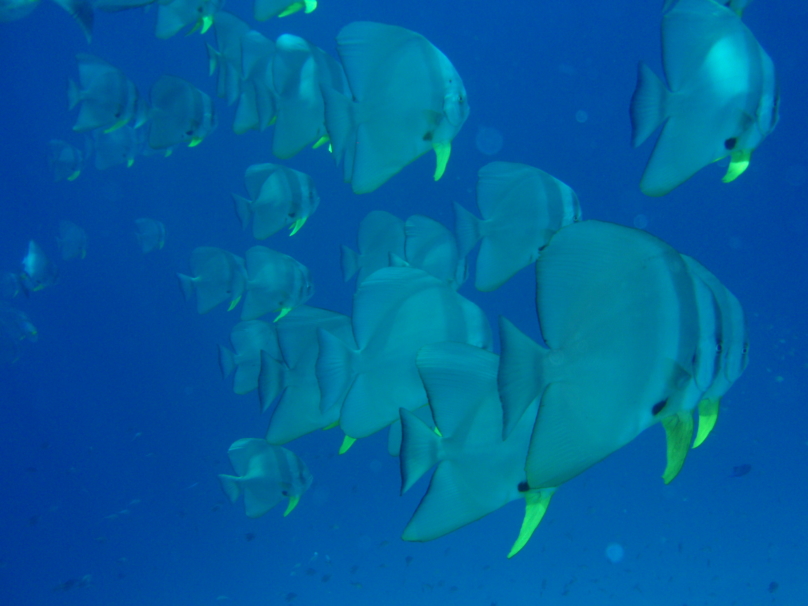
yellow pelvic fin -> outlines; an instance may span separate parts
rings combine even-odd
[[[304,0],[305,9],[305,13],[308,14],[312,12],[316,9],[318,5],[317,0]]]
[[[517,554],[527,543],[544,516],[554,493],[557,488],[549,488],[538,490],[532,490],[525,493],[526,507],[525,514],[518,537],[511,549],[507,557],[510,558]]]
[[[678,474],[682,468],[689,450],[693,435],[694,424],[692,413],[683,411],[661,420],[666,433],[667,451],[667,465],[662,477],[665,484],[669,484]]]
[[[312,148],[315,149],[319,148],[321,146],[326,143],[330,142],[329,136],[326,134],[321,137],[313,144]]]
[[[300,495],[289,496],[288,502],[289,500],[288,505],[283,515],[286,517],[290,512],[294,510],[298,503],[300,499]]]
[[[231,311],[237,306],[241,299],[241,295],[239,297],[231,301],[231,302],[228,308],[228,311]],[[160,247],[161,249],[162,247],[162,243]]]
[[[700,446],[712,431],[716,423],[719,412],[720,399],[716,398],[708,398],[700,401],[698,407],[698,425],[697,434],[692,448]]]
[[[293,14],[299,11],[304,8],[304,2],[298,0],[289,6],[277,16],[280,18]]]
[[[190,148],[194,147],[201,143],[203,139],[199,137],[193,137],[189,143],[188,146]]]
[[[186,33],[186,37],[192,35],[196,30],[200,28],[202,23],[202,19],[200,17],[191,29]]]
[[[302,228],[308,218],[306,216],[295,221],[292,225],[290,229],[290,236],[294,235]]]
[[[77,170],[68,177],[67,178],[68,181],[74,181],[79,176],[81,171],[79,170]]]
[[[436,426],[435,428],[433,428],[434,433],[439,437],[443,437],[441,432],[440,431]]]
[[[277,322],[278,321],[289,313],[293,308],[291,307],[286,307],[281,309],[278,315],[274,320],[273,322]]]
[[[131,158],[127,160],[127,168],[131,168],[132,165],[133,167],[134,162],[134,158]]]
[[[722,179],[722,182],[727,183],[734,181],[739,176],[748,168],[751,158],[752,150],[740,150],[731,152],[731,159],[726,173]]]
[[[106,135],[124,126],[129,121],[128,117],[127,119],[121,120],[117,122],[105,130],[103,131]]]
[[[436,181],[440,179],[444,173],[451,153],[451,142],[436,143],[432,145],[436,155],[436,167],[434,175],[434,180]]]
[[[322,428],[323,431],[327,430],[332,429],[338,426],[339,426],[339,419]]]
[[[342,445],[341,445],[339,450],[339,454],[343,454],[348,451],[355,442],[356,438],[351,437],[345,434],[343,441]]]
[[[201,19],[201,29],[200,34],[205,34],[210,28],[214,24],[214,19],[213,15],[207,15]]]

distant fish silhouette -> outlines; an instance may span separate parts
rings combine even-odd
[[[747,475],[751,471],[752,467],[750,464],[744,464],[737,466],[733,467],[732,474],[731,472],[731,477],[739,477]]]

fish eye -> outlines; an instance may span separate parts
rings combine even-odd
[[[737,138],[733,137],[726,140],[725,139],[724,145],[727,150],[733,150],[735,147],[737,143]]]
[[[666,401],[662,401],[657,403],[652,407],[652,415],[656,416],[658,414],[663,410],[666,404]]]
[[[716,351],[717,353],[721,353],[723,351],[723,347],[721,342],[717,342],[716,347]]]
[[[518,491],[524,493],[522,492],[526,492],[529,490],[529,486],[527,482],[523,481],[518,484]]]
[[[283,489],[282,494],[284,497],[288,497],[289,495],[288,491]]]

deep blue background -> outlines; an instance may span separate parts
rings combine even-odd
[[[306,150],[286,164],[313,175],[322,199],[319,210],[293,239],[280,233],[266,242],[309,265],[318,290],[311,304],[350,314],[353,283],[343,284],[339,269],[339,244],[354,245],[358,223],[369,210],[385,209],[403,218],[421,212],[453,226],[452,200],[474,209],[476,170],[492,159],[532,163],[570,184],[580,196],[585,216],[631,225],[642,214],[648,230],[706,265],[740,298],[749,320],[752,345],[750,368],[725,398],[719,424],[705,445],[690,454],[682,474],[668,487],[663,486],[664,436],[659,426],[559,490],[542,525],[524,551],[511,561],[504,559],[521,523],[523,505],[518,503],[430,544],[406,544],[398,538],[427,483],[399,498],[397,461],[386,455],[384,436],[359,441],[349,453],[337,458],[338,432],[316,433],[290,445],[311,468],[316,481],[292,515],[284,519],[279,508],[255,521],[224,500],[215,475],[230,470],[225,451],[234,439],[264,435],[266,424],[254,395],[236,396],[218,374],[215,344],[225,342],[237,318],[220,307],[203,317],[181,299],[174,273],[187,270],[190,251],[200,245],[220,246],[241,254],[255,242],[239,228],[229,193],[243,193],[242,174],[249,164],[271,161],[271,132],[234,135],[229,126],[234,111],[217,99],[221,125],[202,145],[101,172],[89,165],[77,181],[54,183],[47,164],[47,141],[58,137],[82,146],[66,102],[66,80],[76,76],[75,53],[91,51],[125,71],[144,95],[162,73],[176,74],[213,95],[216,80],[207,76],[206,37],[154,38],[155,10],[96,15],[95,38],[89,48],[71,18],[49,1],[21,21],[0,25],[0,271],[17,271],[29,239],[35,238],[55,259],[58,221],[66,218],[85,228],[91,243],[86,260],[60,263],[61,279],[56,286],[12,302],[27,313],[41,335],[16,364],[0,369],[0,605],[168,605],[263,604],[440,605],[596,604],[657,606],[803,604],[808,591],[808,474],[806,237],[808,184],[805,2],[756,0],[743,17],[777,65],[782,91],[781,124],[754,155],[749,171],[729,186],[721,184],[722,167],[710,166],[662,200],[643,197],[637,186],[651,145],[630,149],[628,107],[640,58],[659,70],[659,1],[508,3],[324,0],[314,13],[261,23],[252,20],[252,6],[243,0],[226,6],[268,37],[295,32],[333,54],[338,28],[354,20],[377,20],[422,32],[451,59],[466,83],[472,114],[456,140],[446,175],[432,183],[433,155],[423,157],[371,195],[354,196],[324,150]],[[470,282],[460,291],[485,308],[493,322],[500,313],[537,338],[532,271],[525,270],[495,293],[477,293]],[[133,220],[146,215],[166,223],[166,248],[143,256],[135,243]],[[505,147],[491,159],[477,151],[474,137],[481,125],[501,130]],[[92,573],[92,586],[54,593],[57,584]],[[612,565],[603,552],[611,541],[625,546],[625,560]],[[729,477],[739,464],[753,465],[747,476]],[[589,115],[583,124],[574,119],[580,109]]]

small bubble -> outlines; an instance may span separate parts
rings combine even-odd
[[[634,217],[633,222],[634,227],[638,229],[643,229],[647,228],[648,224],[648,218],[643,214],[639,214]]]
[[[504,142],[502,133],[497,128],[481,126],[478,130],[475,141],[478,150],[485,155],[494,155],[501,151]]]
[[[588,114],[586,111],[582,110],[578,110],[575,115],[575,118],[578,123],[585,123],[588,119]]]
[[[622,545],[618,543],[610,543],[607,547],[605,552],[606,558],[614,564],[619,563],[623,558],[625,553]]]

